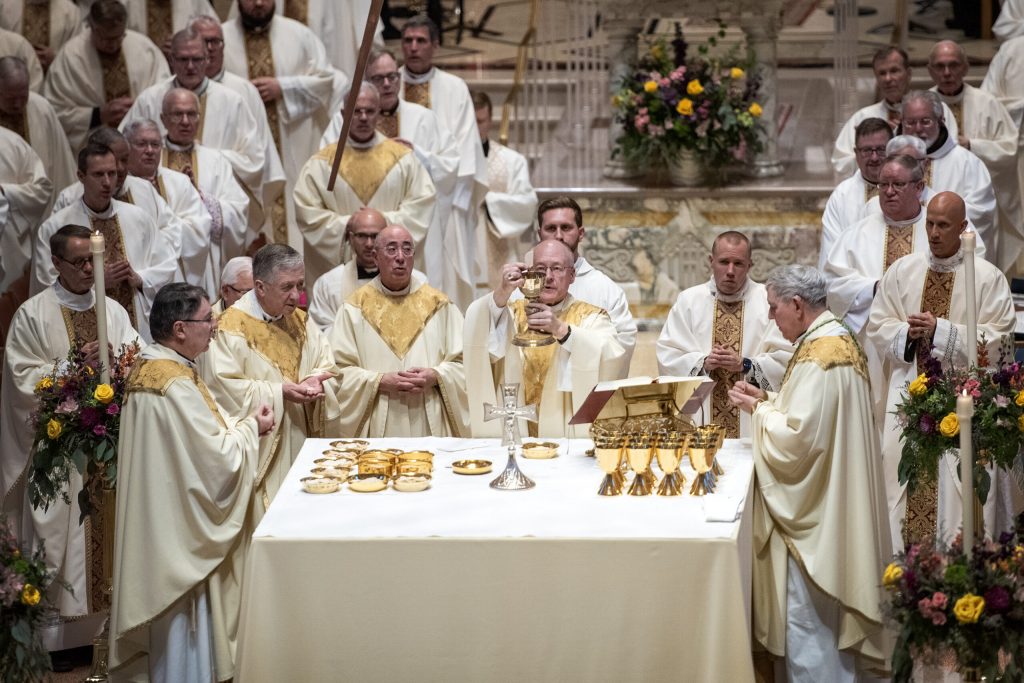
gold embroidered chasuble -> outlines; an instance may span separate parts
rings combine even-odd
[[[109,263],[126,260],[123,235],[118,219],[116,215],[107,218],[90,217],[91,227],[94,232],[99,232],[103,235],[105,243],[104,262]],[[133,288],[127,280],[116,285],[107,287],[107,294],[124,307],[128,313],[133,328],[138,329],[137,314],[135,308]]]
[[[542,411],[541,399],[546,381],[560,344],[554,343],[541,347],[520,349],[523,357],[522,372],[524,391],[524,405],[537,405],[538,411]],[[569,306],[558,314],[558,319],[571,326],[579,326],[586,317],[604,311],[602,309],[580,300],[573,300]],[[524,333],[528,330],[526,309],[527,301],[520,299],[508,304],[513,317],[516,333]],[[528,424],[529,436],[538,437],[538,423],[530,421]]]
[[[392,139],[399,136],[400,128],[400,115],[397,107],[394,112],[390,113],[381,112],[377,121],[376,130],[385,136]]]
[[[911,253],[913,248],[915,224],[900,227],[887,224],[883,264],[883,274],[897,260]]]
[[[869,182],[865,181],[864,196],[864,203],[866,203],[872,198],[879,195],[877,185]]]
[[[172,383],[179,380],[192,381],[200,392],[206,405],[210,410],[212,415],[223,428],[227,429],[227,425],[216,404],[207,386],[195,369],[178,362],[166,359],[140,359],[130,374],[126,390],[126,397],[135,392],[146,392],[164,396]]]
[[[164,44],[173,36],[173,12],[171,0],[146,0],[146,11],[147,35],[156,46],[163,49]]]
[[[712,394],[711,407],[711,421],[724,427],[728,438],[739,438],[740,433],[739,409],[728,400],[728,391],[732,385],[743,378],[743,372],[732,372],[722,368],[716,368],[709,373],[710,377],[716,381]],[[720,345],[742,355],[743,312],[744,306],[742,300],[731,302],[716,300],[712,345]]]
[[[189,177],[194,187],[198,188],[198,182],[199,172],[196,152],[194,147],[187,151],[171,149],[165,146],[162,152],[162,158],[161,165],[167,168],[184,174]],[[164,196],[162,185],[157,187],[160,194]]]
[[[14,115],[0,112],[0,126],[14,132],[27,142],[31,144],[30,135],[27,118],[27,110],[20,115]]]
[[[403,81],[404,99],[409,102],[423,106],[431,109],[430,80],[420,83],[412,83],[407,81]]]
[[[363,203],[368,206],[382,184],[395,165],[406,155],[412,153],[406,146],[388,142],[363,149],[351,147],[347,148],[340,165],[339,174]],[[333,144],[321,149],[317,156],[322,159],[332,160],[337,146]]]
[[[34,46],[50,46],[50,2],[32,2],[24,0],[22,10],[22,36]]]
[[[351,295],[348,302],[359,308],[365,320],[381,338],[396,357],[403,358],[417,338],[436,313],[449,303],[448,297],[439,291],[427,285],[423,285],[413,292],[404,296],[388,296],[374,287],[363,286]]]
[[[103,77],[104,97],[106,102],[123,97],[131,97],[132,93],[125,59],[124,50],[119,50],[115,56],[97,52],[100,61]]]

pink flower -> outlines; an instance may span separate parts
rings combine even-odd
[[[993,400],[996,405],[1001,408],[1006,408],[1009,404],[1009,400],[1007,396],[1001,395],[997,395]]]
[[[947,620],[946,616],[944,612],[936,612],[931,615],[931,620],[934,625],[944,625]]]
[[[60,414],[72,414],[78,411],[79,407],[77,401],[73,398],[67,398],[59,403],[56,412]]]
[[[659,85],[662,87],[668,87],[671,85],[671,81],[668,77],[663,77],[658,80]]]
[[[942,592],[935,592],[932,597],[932,605],[938,609],[945,609],[948,604],[948,596]]]
[[[981,395],[980,388],[980,384],[978,380],[972,378],[967,380],[961,386],[957,388],[957,393],[961,393],[965,391],[970,394],[973,398],[979,398]]]
[[[108,406],[106,411],[108,415],[114,416],[119,414],[120,409],[117,403],[112,403]]]
[[[638,115],[640,115],[645,116],[649,114],[649,109],[646,107],[642,107],[638,109]]]
[[[107,432],[105,425],[98,424],[93,427],[93,433],[97,436],[105,436]]]
[[[669,78],[676,81],[683,79],[686,73],[686,66],[680,66],[670,73]]]

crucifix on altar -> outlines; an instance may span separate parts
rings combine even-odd
[[[504,423],[502,445],[508,448],[508,460],[505,470],[494,480],[490,483],[490,487],[501,490],[523,490],[535,487],[535,482],[524,475],[519,468],[515,456],[515,450],[521,439],[518,421],[525,419],[537,420],[537,409],[536,405],[518,406],[519,383],[504,383],[500,385],[502,398],[502,407],[500,408],[488,403],[484,405],[485,414],[484,421],[502,418]]]

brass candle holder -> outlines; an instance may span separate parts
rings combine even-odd
[[[527,306],[537,302],[544,288],[545,277],[533,267],[523,273],[524,280],[519,288],[527,302]],[[549,345],[555,342],[554,337],[549,333],[531,329],[528,329],[515,335],[512,342],[516,346],[532,348]]]

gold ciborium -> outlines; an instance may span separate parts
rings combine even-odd
[[[707,436],[708,441],[712,443],[715,451],[711,466],[712,471],[716,478],[724,474],[724,470],[718,462],[716,457],[718,449],[719,451],[723,445],[726,430],[722,425],[711,423],[698,428]]]
[[[694,481],[690,489],[690,494],[696,496],[702,496],[708,493],[713,493],[716,485],[714,474],[711,469],[715,453],[714,443],[707,434],[698,431],[690,437],[687,448],[692,466],[697,473]]]
[[[613,496],[620,495],[623,491],[625,480],[620,468],[623,458],[623,447],[621,442],[597,440],[595,444],[595,455],[601,469],[605,472],[605,476],[597,494],[604,496]]]
[[[530,305],[537,302],[544,288],[545,277],[533,267],[523,273],[524,280],[519,288],[527,302],[527,311]],[[548,333],[532,329],[528,329],[515,335],[513,339],[513,344],[522,347],[539,347],[548,345],[555,342],[554,337]]]
[[[657,494],[663,496],[677,496],[682,494],[682,487],[685,483],[685,478],[679,470],[681,455],[683,451],[685,438],[677,433],[667,433],[659,436],[658,444],[655,449],[658,465],[664,474],[661,482],[657,490]]]
[[[653,455],[649,440],[633,436],[627,442],[626,449],[626,456],[630,467],[636,474],[627,493],[632,496],[646,496],[652,494],[653,485],[656,481],[653,474],[650,470],[650,465]]]

